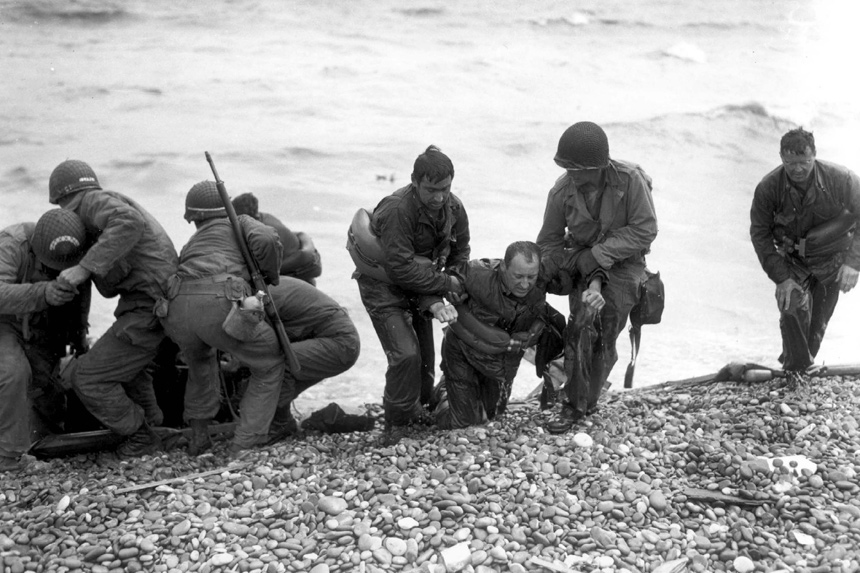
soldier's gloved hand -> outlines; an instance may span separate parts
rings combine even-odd
[[[66,285],[60,279],[49,282],[46,287],[45,298],[49,305],[54,306],[59,306],[68,303],[74,298],[77,293],[77,289],[67,284]]]
[[[789,278],[777,285],[775,294],[778,304],[778,308],[782,311],[788,311],[791,301],[791,293],[796,290],[801,293],[801,297],[799,307],[805,310],[808,306],[808,294],[797,282]]]
[[[836,281],[840,289],[844,293],[846,293],[853,289],[857,284],[860,272],[845,264],[843,264],[838,271]]]
[[[88,352],[90,346],[90,342],[87,336],[87,332],[84,331],[77,334],[75,338],[71,343],[71,349],[75,356],[80,356]]]
[[[441,302],[436,302],[430,306],[430,310],[433,314],[435,319],[443,324],[456,322],[458,315],[457,311],[453,305],[447,305]]]

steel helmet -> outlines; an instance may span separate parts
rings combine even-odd
[[[570,126],[563,134],[559,140],[557,153],[554,159],[557,164],[564,168],[576,168],[589,167],[593,168],[606,167],[609,162],[609,149],[607,136],[600,126],[592,122],[584,121]]]
[[[187,194],[185,203],[186,209],[184,217],[188,222],[202,221],[207,219],[227,216],[226,210],[222,202],[216,185],[214,182],[206,180],[198,183],[193,186]]]
[[[86,252],[86,230],[84,224],[77,214],[70,210],[57,208],[50,210],[42,215],[36,224],[31,241],[31,247],[39,262],[52,269],[61,271],[76,265]]]
[[[49,201],[53,204],[58,204],[59,200],[64,197],[80,191],[91,189],[101,189],[95,173],[87,163],[77,160],[66,160],[58,165],[50,175],[49,184]]]

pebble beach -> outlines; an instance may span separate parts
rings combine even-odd
[[[860,432],[860,379],[852,376],[813,378],[794,388],[779,379],[753,384],[696,379],[604,394],[600,410],[565,435],[549,435],[542,426],[555,413],[530,402],[517,403],[500,419],[483,426],[448,432],[417,428],[394,447],[378,447],[381,420],[372,432],[330,435],[309,432],[231,462],[221,441],[212,453],[192,459],[182,449],[122,462],[108,452],[34,462],[22,473],[0,475],[0,572],[247,572],[256,573],[361,571],[576,572],[786,571],[812,573],[860,571]],[[378,417],[379,405],[366,408]]]

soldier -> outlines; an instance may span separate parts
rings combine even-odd
[[[77,359],[71,374],[71,383],[84,406],[108,429],[127,438],[116,450],[119,455],[125,457],[154,453],[161,445],[151,426],[160,423],[162,416],[156,401],[149,368],[165,335],[156,313],[156,302],[166,297],[168,278],[176,271],[177,257],[173,244],[162,226],[136,201],[120,193],[102,189],[92,168],[83,161],[68,160],[59,164],[52,172],[49,183],[49,201],[79,216],[93,241],[85,256],[76,264],[62,271],[59,278],[75,288],[90,278],[105,298],[119,297],[114,323],[86,354]]]
[[[860,177],[845,167],[817,159],[813,134],[799,127],[784,134],[780,143],[781,165],[766,175],[756,187],[751,210],[751,240],[763,269],[776,286],[775,293],[779,312],[783,351],[779,358],[794,383],[815,369],[814,362],[841,291],[847,293],[856,286],[860,272],[860,190]]]
[[[192,187],[186,195],[185,219],[198,229],[182,249],[176,274],[171,280],[169,308],[164,323],[167,332],[178,346],[188,367],[188,379],[185,397],[185,418],[193,430],[188,452],[195,456],[211,447],[208,426],[220,409],[218,350],[228,353],[252,373],[240,405],[240,418],[230,450],[234,456],[242,451],[269,442],[268,431],[275,413],[285,372],[285,360],[273,328],[254,312],[243,313],[237,307],[255,294],[250,281],[251,275],[246,265],[215,183],[203,180]],[[239,220],[251,254],[255,259],[267,284],[278,285],[282,249],[276,230],[242,214]]]
[[[536,240],[543,253],[548,275],[555,276],[557,272],[566,273],[575,281],[569,297],[570,313],[565,345],[566,397],[560,417],[548,426],[549,432],[565,433],[577,420],[596,411],[600,394],[617,359],[616,341],[638,299],[639,289],[645,278],[645,256],[657,234],[657,221],[651,193],[651,180],[638,165],[609,158],[608,138],[602,128],[591,122],[579,122],[568,128],[560,138],[555,162],[566,171],[549,192],[542,227]]]
[[[66,355],[66,345],[71,345],[73,352],[84,353],[87,348],[87,321],[90,299],[90,282],[85,281],[76,288],[57,278],[59,272],[76,264],[86,251],[86,231],[80,217],[69,211],[54,209],[44,214],[37,223],[19,223],[0,231],[0,471],[19,469],[21,456],[30,448],[31,438],[37,438],[47,431],[62,431],[65,413],[65,392],[55,376],[61,358]]]
[[[464,271],[464,287],[467,298],[458,311],[458,321],[447,329],[442,344],[442,366],[446,396],[435,409],[437,425],[443,429],[453,429],[486,422],[504,413],[512,390],[512,384],[525,350],[536,343],[546,324],[551,320],[544,290],[538,285],[541,257],[540,249],[534,242],[520,241],[508,246],[503,259],[484,259],[471,261]],[[466,319],[465,312],[472,316],[474,321]],[[489,336],[483,334],[489,329]]]
[[[374,326],[388,361],[383,399],[386,432],[382,442],[393,443],[399,440],[404,426],[427,419],[421,404],[429,404],[434,382],[434,344],[431,316],[444,323],[456,320],[456,310],[441,299],[447,292],[454,301],[462,292],[462,284],[451,272],[468,264],[470,250],[468,217],[462,202],[450,191],[455,169],[450,159],[435,146],[430,146],[415,161],[410,184],[381,200],[370,217],[370,230],[380,241],[384,260],[376,261],[384,267],[385,277],[375,278],[359,270],[354,273],[362,300]],[[422,264],[418,258],[429,260],[429,264]]]

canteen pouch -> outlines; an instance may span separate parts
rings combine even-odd
[[[241,341],[252,340],[256,330],[263,321],[264,315],[263,311],[257,308],[243,309],[243,302],[250,294],[250,289],[245,281],[234,277],[229,277],[224,284],[226,298],[232,302],[231,308],[222,325],[222,329],[230,336]]]
[[[242,341],[247,341],[252,339],[258,327],[263,321],[263,311],[255,309],[243,309],[240,302],[233,302],[230,310],[222,325],[224,332],[233,338]]]
[[[645,271],[646,278],[640,286],[639,293],[639,300],[631,311],[630,316],[631,324],[635,325],[658,324],[661,320],[665,302],[665,298],[664,285],[660,277],[660,272],[653,273],[646,268]]]

